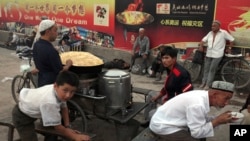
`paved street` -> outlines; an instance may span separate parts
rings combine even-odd
[[[17,74],[20,74],[19,68],[20,60],[16,55],[14,50],[9,50],[0,47],[0,119],[2,119],[10,116],[11,115],[11,111],[15,103],[11,95],[11,81],[13,77]],[[152,90],[159,91],[163,85],[163,81],[155,83],[153,78],[148,78],[145,76],[135,75],[131,74],[131,78],[132,84],[135,87],[150,89]],[[233,98],[231,104],[223,109],[219,111],[215,109],[212,109],[211,114],[217,114],[227,110],[236,111],[238,111],[241,106],[245,100],[246,94],[245,90],[242,90],[237,92]],[[229,124],[226,124],[215,129],[215,137],[211,138],[208,138],[207,141],[229,141]],[[7,132],[6,128],[0,127],[0,137],[1,141],[5,141],[7,136]],[[144,96],[140,95],[135,95],[134,93],[133,97],[135,101],[144,101]],[[102,124],[102,121],[94,123],[90,123],[91,126],[93,126],[92,129],[94,132],[94,126],[95,128],[98,123]],[[105,133],[107,126],[103,129],[98,129],[98,132],[104,132],[101,134],[105,134]],[[112,136],[112,134],[107,134],[102,137],[106,139],[99,139],[102,140],[107,140],[106,136]],[[136,118],[136,119],[141,120],[141,114],[142,116],[141,112]],[[15,140],[16,138],[17,140],[18,136],[15,132]],[[42,141],[43,136],[42,138],[40,135],[40,140]],[[111,137],[109,141],[113,141]],[[108,130],[110,130],[114,129],[113,127]],[[97,136],[101,136],[98,133],[97,134]],[[196,87],[199,84],[195,84]]]

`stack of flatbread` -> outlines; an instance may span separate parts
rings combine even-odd
[[[65,65],[66,64],[66,60],[71,59],[73,62],[73,66],[96,66],[104,64],[103,60],[102,60],[94,55],[88,52],[84,52],[68,51],[70,52],[65,52],[60,54],[61,59],[62,63],[63,64]]]

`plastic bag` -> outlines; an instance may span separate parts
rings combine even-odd
[[[136,64],[132,66],[131,72],[134,74],[140,74],[142,72],[142,68],[140,64]]]
[[[193,63],[202,64],[203,64],[204,58],[204,52],[197,50],[196,50],[192,61]]]

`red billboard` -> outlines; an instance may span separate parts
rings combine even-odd
[[[145,0],[126,0],[122,1],[116,1],[116,11],[115,46],[129,50],[132,48],[134,39],[137,35],[139,27],[144,27],[146,30],[146,34],[150,39],[151,45],[151,49],[161,44],[177,44],[179,45],[188,42],[196,42],[200,40],[202,36],[210,30],[211,23],[214,17],[215,6],[216,2],[215,0],[185,0],[187,1],[179,0],[155,0],[151,1]],[[128,21],[139,21],[133,23]]]
[[[249,46],[250,38],[249,39],[250,27],[250,1],[248,0],[189,0],[103,0],[95,0],[91,1],[83,0],[52,0],[54,1],[44,0],[37,1],[29,0],[0,0],[0,29],[9,30],[14,30],[17,32],[23,32],[22,29],[28,25],[37,25],[40,21],[40,16],[46,16],[60,24],[69,27],[77,27],[83,38],[97,45],[108,47],[113,47],[125,50],[131,50],[134,41],[137,36],[138,30],[141,26],[146,29],[146,35],[150,38],[151,48],[156,47],[161,44],[174,44],[179,48],[183,48],[196,46],[203,36],[205,36],[210,29],[211,23],[214,19],[220,20],[223,28],[229,31],[235,38],[236,45]],[[13,22],[14,24],[9,24],[9,22]]]

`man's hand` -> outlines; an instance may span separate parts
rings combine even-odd
[[[213,126],[216,127],[217,125],[224,124],[231,122],[232,118],[231,111],[227,111],[223,113],[218,116],[213,120],[212,121]]]
[[[145,59],[147,58],[147,54],[143,54],[142,56],[144,60]]]
[[[158,96],[155,96],[151,98],[151,102],[155,102],[158,98]]]
[[[131,51],[131,55],[134,56],[135,52],[133,51]]]
[[[40,71],[36,68],[32,70],[31,71],[32,74],[36,74]]]
[[[67,67],[68,66],[72,66],[73,62],[71,59],[68,59],[66,62]]]
[[[199,51],[204,52],[204,47],[203,46],[199,46],[198,49]]]
[[[66,71],[67,70],[72,66],[73,62],[71,59],[68,59],[66,62],[65,66],[64,66],[62,71]]]
[[[90,137],[87,135],[81,134],[77,134],[75,137],[74,141],[90,141]]]

